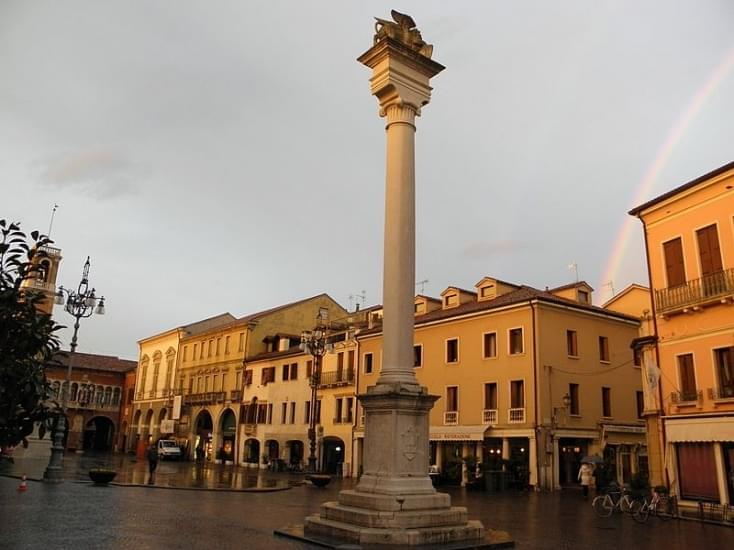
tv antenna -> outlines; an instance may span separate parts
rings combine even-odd
[[[611,296],[614,297],[615,295],[615,291],[613,283],[613,281],[611,280],[602,285],[604,286],[602,287],[609,288],[611,292]]]
[[[54,203],[50,220],[49,229],[47,235],[50,239],[53,224],[56,210],[58,209],[58,204]]]
[[[358,311],[361,307],[363,308],[366,301],[366,292],[367,291],[363,290],[359,293],[355,294],[349,294],[349,306],[350,310]]]
[[[418,281],[415,285],[417,288],[420,284],[420,294],[424,294],[425,290],[425,284],[429,282],[428,278],[420,281]]]
[[[579,283],[578,264],[575,262],[573,262],[568,265],[568,269],[569,271],[573,271],[575,275],[575,282]]]

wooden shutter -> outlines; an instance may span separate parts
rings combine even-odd
[[[723,267],[722,262],[716,225],[711,225],[697,231],[697,236],[699,248],[699,253],[701,264],[701,271],[703,276],[713,273],[721,271]]]
[[[685,275],[684,262],[681,239],[677,238],[663,244],[668,287],[673,287],[681,285],[686,282]]]
[[[695,373],[694,375],[693,355],[689,354],[678,356],[681,384],[681,391],[686,394],[696,393]]]

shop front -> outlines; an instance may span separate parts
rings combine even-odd
[[[484,435],[487,429],[486,425],[472,425],[468,426],[430,426],[430,452],[431,466],[435,466],[443,483],[465,485],[470,476],[474,473],[477,464],[481,463],[483,459],[483,449]]]

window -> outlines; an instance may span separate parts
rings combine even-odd
[[[315,415],[315,422],[318,424],[322,423],[321,422],[321,399],[316,400]]]
[[[734,346],[730,347],[722,348],[714,350],[718,388],[718,393],[720,398],[727,398],[734,397]]]
[[[373,354],[371,353],[365,353],[363,357],[364,367],[364,373],[367,374],[371,374],[373,371]]]
[[[221,376],[221,383],[222,381],[221,390],[224,391],[225,391],[226,383],[226,373],[223,372]]]
[[[510,354],[522,354],[524,350],[523,339],[523,328],[515,328],[509,330],[509,344]]]
[[[307,378],[311,378],[311,377],[313,373],[313,362],[312,360],[308,360],[306,364],[306,374]]]
[[[611,404],[611,389],[607,387],[602,387],[602,417],[612,417]]]
[[[444,306],[447,307],[452,307],[458,305],[458,298],[457,294],[453,293],[451,294],[447,294],[444,299]]]
[[[208,352],[207,356],[210,357],[213,355],[214,343],[214,339],[210,339],[208,343]]]
[[[190,377],[189,380],[188,393],[191,394],[193,393],[194,379],[194,377]]]
[[[240,333],[239,336],[238,347],[238,351],[242,352],[243,350],[244,352],[244,333]]]
[[[579,289],[578,290],[578,301],[584,303],[589,303],[589,292],[585,290]]]
[[[210,378],[209,376],[206,376],[204,380],[205,380],[204,390],[205,392],[209,392],[209,388]]]
[[[570,414],[578,416],[580,414],[579,395],[579,384],[569,383],[570,408]]]
[[[633,365],[637,367],[641,367],[642,365],[642,352],[641,348],[634,348],[633,351]]]
[[[608,337],[604,336],[599,336],[598,343],[599,341],[599,355],[600,361],[605,362],[610,362],[609,348]]]
[[[204,341],[202,341],[200,345],[200,350],[199,359],[203,359],[205,354],[205,346],[206,342]]]
[[[247,385],[251,385],[253,381],[253,371],[250,369],[248,369],[244,371],[244,383],[247,387]]]
[[[284,381],[288,381],[289,379],[289,374],[290,370],[288,364],[286,364],[282,366],[282,380]]]
[[[195,360],[196,360],[197,356],[198,344],[193,344],[193,355],[192,359]]]
[[[240,389],[241,387],[242,371],[236,371],[235,376],[236,376],[235,381],[235,389]]]
[[[637,418],[643,418],[644,408],[644,395],[642,391],[636,391],[636,402]]]
[[[458,386],[450,386],[446,388],[446,412],[454,412],[458,411]]]
[[[296,403],[291,401],[290,406],[290,410],[289,423],[294,425],[295,421]]]
[[[701,275],[704,277],[708,275],[722,271],[723,268],[716,224],[714,224],[696,231],[701,271]],[[706,284],[704,284],[704,292],[708,289]],[[716,291],[720,290],[716,284]]]
[[[343,371],[344,363],[344,352],[338,352],[337,355],[337,369],[338,373]]]
[[[417,344],[413,346],[414,356],[414,368],[423,366],[422,365],[422,346],[421,344]]]
[[[345,400],[345,415],[343,420],[347,423],[352,423],[353,419],[354,399],[351,397],[347,397]]]
[[[497,355],[497,336],[496,332],[492,332],[483,334],[483,358],[495,358]]]
[[[668,287],[673,287],[681,285],[686,282],[685,274],[684,261],[682,246],[682,242],[680,238],[676,238],[667,242],[663,243],[663,249],[665,261],[665,265]]]
[[[484,409],[497,409],[497,383],[484,383]]]
[[[271,367],[263,368],[262,373],[262,384],[264,385],[271,382],[275,382],[275,366]]]
[[[485,286],[480,289],[480,295],[482,298],[486,298],[490,296],[495,292],[493,284],[488,284],[490,285]]]
[[[216,341],[216,345],[215,354],[217,357],[220,353],[221,341],[221,337],[218,337]]]
[[[310,400],[305,402],[304,413],[304,423],[309,423],[310,421],[310,408],[311,404]]]
[[[336,398],[335,401],[335,414],[334,423],[341,423],[342,419],[343,398]]]
[[[678,356],[679,377],[680,376],[681,401],[693,401],[697,400],[697,391],[693,359],[693,354],[685,354]]]
[[[567,352],[568,356],[574,357],[578,357],[578,353],[577,332],[573,330],[566,330]]]
[[[216,391],[218,390],[217,386],[218,382],[218,375],[214,374],[216,375],[213,375],[213,382],[212,391]]]
[[[281,422],[282,424],[286,424],[287,416],[287,405],[289,405],[285,402],[282,403],[281,412]]]
[[[458,362],[459,358],[459,342],[458,338],[454,338],[446,340],[446,363],[454,363]]]
[[[188,357],[188,346],[184,346],[183,349],[183,356],[182,360],[185,361],[187,361]]]
[[[520,380],[515,380],[510,382],[510,408],[515,409],[524,408],[524,381]]]
[[[230,352],[230,337],[229,335],[225,337],[225,344],[224,351],[225,355],[228,355]]]
[[[355,364],[355,351],[353,350],[349,350],[348,353],[348,358],[347,362],[348,368],[351,372],[353,372]]]
[[[298,374],[298,364],[293,362],[290,366],[290,380],[297,380]]]

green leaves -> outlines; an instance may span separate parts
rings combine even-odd
[[[38,307],[46,298],[42,293],[22,288],[22,282],[36,276],[40,259],[48,255],[42,248],[52,242],[48,238],[36,231],[31,232],[30,242],[17,223],[0,219],[0,448],[10,447],[20,444],[33,430],[35,423],[47,419],[55,407],[46,403],[49,391],[45,376],[45,367],[54,361],[54,355],[59,351],[60,343],[56,333],[60,327],[49,316],[39,312]]]

